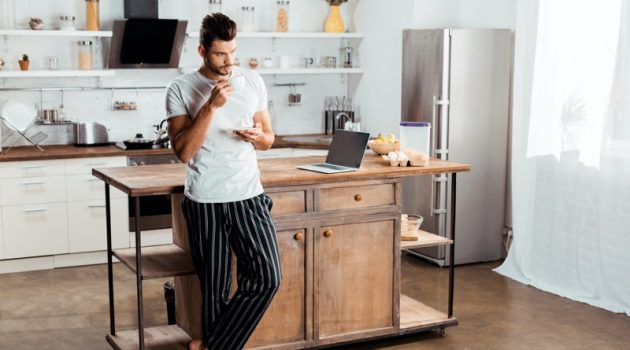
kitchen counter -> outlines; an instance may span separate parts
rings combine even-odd
[[[121,156],[155,155],[164,154],[172,154],[174,150],[167,148],[163,148],[132,150],[124,150],[113,145],[105,146],[97,146],[77,147],[73,145],[42,145],[44,152],[39,151],[35,146],[21,146],[11,148],[9,152],[5,153],[0,153],[0,162],[44,160],[98,157]],[[330,143],[327,139],[331,135],[315,134],[309,134],[307,135],[293,135],[277,136],[272,148],[296,148],[319,149],[327,149]],[[6,148],[2,150],[6,152]]]
[[[0,162],[24,161],[43,160],[81,158],[119,156],[132,156],[152,154],[173,154],[172,149],[166,148],[131,150],[124,150],[113,145],[105,146],[100,146],[78,147],[71,145],[42,145],[44,152],[39,151],[36,147],[30,146],[13,147],[9,152],[0,154]]]
[[[283,276],[281,288],[246,345],[246,349],[295,349],[314,348],[431,330],[441,330],[459,323],[452,315],[454,266],[451,259],[449,279],[448,312],[440,311],[400,293],[400,250],[436,246],[447,246],[454,257],[454,225],[452,237],[442,237],[420,230],[418,241],[400,242],[403,177],[450,173],[454,185],[457,172],[470,171],[468,164],[432,159],[428,167],[392,167],[379,156],[367,153],[359,171],[350,173],[324,174],[295,169],[295,165],[321,162],[325,157],[318,156],[259,160],[262,184],[274,203],[271,211],[276,229]],[[177,325],[143,328],[146,348],[185,349],[185,344],[191,337],[200,338],[200,304],[199,282],[190,258],[186,225],[180,208],[183,197],[185,164],[167,164],[136,167],[98,168],[92,170],[93,175],[133,197],[160,194],[170,194],[173,211],[173,245],[112,250],[110,254],[135,273],[138,284],[138,301],[142,300],[141,280],[174,275],[176,295]],[[139,330],[113,330],[105,337],[114,349],[137,349]],[[451,217],[455,217],[455,191],[451,191]],[[137,230],[135,247],[140,247],[142,234]],[[110,315],[115,315],[114,305],[110,304]],[[137,324],[142,325],[142,310]],[[109,260],[109,272],[114,268]],[[233,270],[232,281],[237,279]]]
[[[470,171],[470,165],[456,162],[432,159],[427,167],[392,167],[379,156],[367,152],[362,162],[360,171],[334,174],[325,174],[297,169],[297,165],[321,163],[325,161],[325,157],[317,156],[258,160],[261,173],[261,180],[264,187],[306,185],[318,184],[343,181],[352,181],[391,178],[452,172]],[[182,193],[184,188],[185,164],[164,164],[139,167],[93,168],[93,175],[130,196]]]

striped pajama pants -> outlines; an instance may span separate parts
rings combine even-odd
[[[280,285],[281,279],[280,262],[276,234],[270,212],[272,205],[272,199],[264,193],[255,197],[242,201],[225,203],[201,203],[185,198],[182,204],[182,208],[187,224],[190,248],[193,261],[199,277],[202,291],[202,327],[203,341],[209,349],[242,349],[271,302]],[[231,248],[237,258],[237,290],[230,299],[231,271]]]

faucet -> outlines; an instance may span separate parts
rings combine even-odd
[[[345,112],[341,112],[337,114],[336,113],[334,120],[335,118],[336,123],[334,124],[339,125],[340,117],[346,116],[346,121],[340,126],[344,126],[344,130],[345,128],[345,123],[349,122],[348,121],[352,122],[352,118]],[[333,126],[333,134],[335,129]]]

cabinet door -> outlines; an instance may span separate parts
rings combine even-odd
[[[66,203],[53,203],[51,204],[37,204],[22,206],[6,206],[2,208],[4,230],[4,246],[6,259],[68,253],[68,240]]]
[[[68,202],[68,208],[69,240],[69,249],[70,253],[107,250],[106,222],[106,210],[104,200],[92,201]],[[126,198],[111,199],[112,241],[113,249],[129,247],[129,240],[127,208],[127,202]]]
[[[310,238],[309,230],[302,228],[295,230],[283,230],[277,232],[278,242],[280,252],[282,276],[282,282],[279,290],[246,346],[246,348],[260,347],[275,344],[287,344],[291,343],[295,346],[307,338],[307,311],[306,307],[307,255],[306,251],[307,243]]]
[[[3,233],[2,214],[2,208],[0,205],[0,259],[3,259],[4,257],[4,240]]]
[[[366,331],[391,330],[394,326],[393,318],[395,305],[394,294],[394,220],[366,222],[367,218],[361,223],[324,226],[320,227],[315,242],[315,279],[314,283],[315,297],[315,335],[320,340],[332,337],[342,337],[348,340],[365,336]]]

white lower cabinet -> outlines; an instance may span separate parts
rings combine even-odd
[[[104,183],[91,175],[93,168],[120,166],[126,166],[126,156],[52,160],[0,162],[0,260],[32,258],[21,260],[27,267],[30,260],[44,259],[36,257],[62,255],[67,257],[69,253],[101,252],[107,250]],[[111,187],[112,244],[114,248],[129,248],[128,211],[127,195]]]
[[[88,201],[68,202],[68,232],[69,252],[72,253],[107,250],[106,229],[106,209],[104,200],[97,200],[95,201]],[[112,238],[112,246],[115,249],[129,247],[128,235],[129,235],[128,229],[127,202],[127,198],[116,198],[111,200]]]
[[[9,206],[3,206],[2,213],[5,259],[28,257],[45,255],[62,254],[68,252],[68,240],[67,203],[49,203]]]
[[[0,260],[4,258],[4,246],[3,244],[4,240],[2,220],[2,207],[0,207]]]
[[[67,199],[69,202],[91,200],[104,200],[105,196],[105,187],[103,181],[91,175],[66,175],[67,191]],[[110,198],[127,198],[126,194],[115,188],[110,186]]]
[[[0,180],[1,194],[2,192],[4,206],[38,203],[53,203],[66,201],[66,184],[64,176],[48,176],[46,177],[18,178]]]

